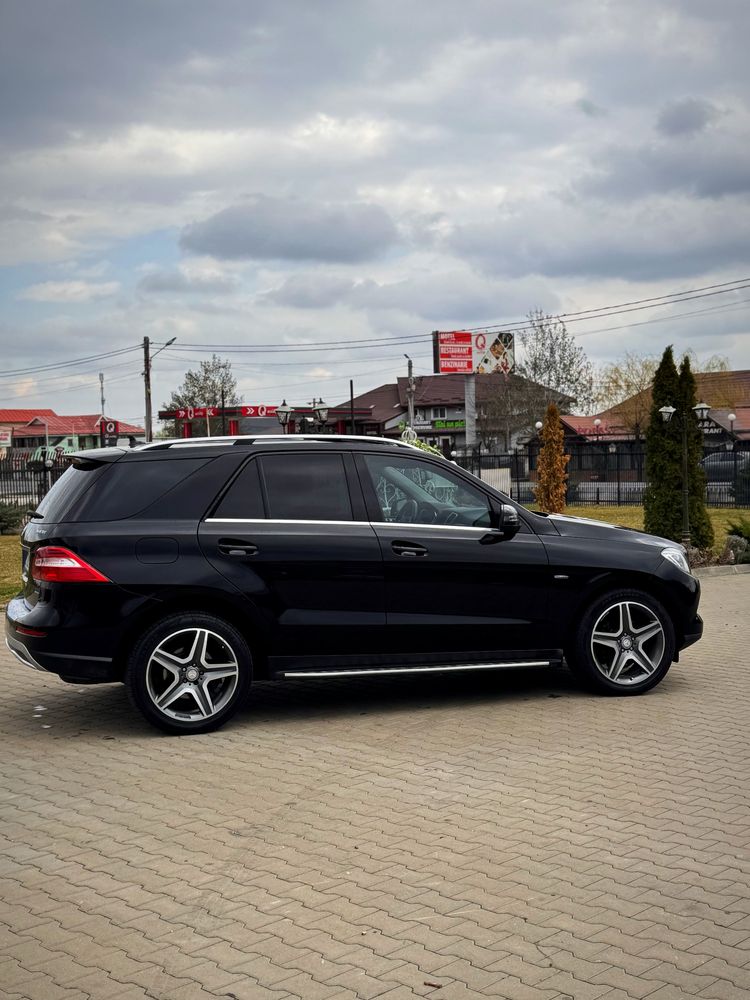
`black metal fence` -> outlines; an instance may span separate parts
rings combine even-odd
[[[645,473],[645,450],[633,447],[632,441],[603,447],[583,445],[565,449],[571,456],[568,467],[567,504],[573,506],[622,505],[642,505],[647,484]],[[456,459],[459,464],[492,485],[524,504],[534,504],[537,480],[538,446],[527,446],[511,452],[496,454],[479,449]],[[49,462],[10,451],[0,462],[0,502],[34,509],[51,486],[69,466],[65,456],[57,456]],[[701,464],[706,475],[706,502],[711,507],[750,507],[750,446],[732,451],[707,448]]]
[[[569,506],[626,505],[642,505],[648,483],[645,472],[646,454],[642,446],[636,447],[634,441],[602,446],[588,445],[565,447],[570,459],[568,465],[567,502]],[[479,449],[456,459],[459,464],[492,485],[524,504],[534,503],[537,481],[538,445],[531,445],[508,453],[492,454]],[[706,449],[701,464],[706,477],[706,503],[713,507],[750,507],[750,448],[738,448],[732,451],[724,449]]]
[[[69,463],[64,456],[56,456],[47,462],[43,458],[37,459],[29,458],[27,454],[21,455],[10,452],[6,458],[0,460],[0,503],[10,504],[28,509],[35,509],[52,484],[59,478],[68,467]]]

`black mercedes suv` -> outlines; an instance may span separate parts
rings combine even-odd
[[[608,694],[641,694],[661,681],[681,649],[700,639],[699,584],[690,573],[683,548],[671,541],[593,521],[530,512],[450,462],[401,442],[372,438],[291,435],[183,440],[78,453],[27,523],[21,539],[24,589],[7,607],[7,644],[22,662],[75,683],[124,681],[135,705],[154,725],[173,733],[201,733],[227,722],[247,695],[253,679],[478,670],[559,664],[563,658],[588,685]]]

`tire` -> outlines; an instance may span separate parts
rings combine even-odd
[[[132,703],[152,725],[168,733],[183,735],[209,732],[220,727],[232,717],[248,695],[252,677],[252,661],[247,642],[235,627],[213,615],[197,612],[172,615],[152,626],[134,646],[126,666],[125,683]]]
[[[584,613],[570,649],[569,665],[574,674],[593,690],[610,695],[632,695],[644,693],[659,684],[667,674],[675,655],[675,635],[671,618],[661,603],[646,592],[634,589],[623,589],[602,594]]]

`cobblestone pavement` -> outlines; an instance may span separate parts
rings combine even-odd
[[[608,699],[581,693],[563,670],[434,679],[258,685],[251,705],[229,728],[208,736],[178,739],[156,734],[131,710],[122,687],[76,688],[28,670],[2,653],[0,903],[0,995],[38,1000],[133,998],[304,998],[508,998],[512,1000],[746,998],[750,989],[750,691],[748,685],[750,577],[718,577],[704,581],[705,641],[685,654],[662,685],[644,698]]]

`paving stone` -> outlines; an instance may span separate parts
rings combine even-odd
[[[712,1000],[745,1000],[750,993],[750,694],[743,670],[750,645],[750,576],[704,579],[705,641],[685,651],[661,686],[642,698],[601,699],[580,690],[565,670],[512,675],[352,680],[256,685],[246,710],[218,733],[177,741],[161,738],[142,723],[118,685],[78,689],[27,669],[0,650],[4,703],[0,725],[3,826],[0,842],[0,992],[29,1000],[217,1000],[354,1000],[411,998],[529,1000],[669,1000],[696,995]],[[45,738],[29,725],[36,704],[45,704]]]

